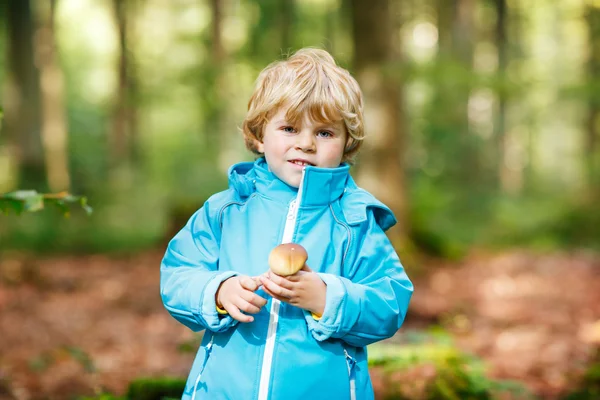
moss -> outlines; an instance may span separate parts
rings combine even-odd
[[[498,398],[499,394],[509,392],[512,399],[527,398],[528,394],[520,385],[513,382],[493,380],[486,376],[483,364],[479,359],[463,353],[455,347],[447,343],[421,343],[401,345],[373,345],[369,351],[369,364],[376,370],[374,375],[378,375],[380,385],[376,387],[377,397],[386,400],[414,400],[418,399],[453,400],[488,400]]]
[[[599,348],[593,361],[587,369],[578,386],[574,391],[568,394],[563,397],[564,400],[595,400],[600,399],[600,350]]]
[[[128,400],[163,400],[166,398],[181,398],[185,387],[185,380],[178,378],[139,378],[130,383],[126,396]]]

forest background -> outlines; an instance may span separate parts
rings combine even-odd
[[[505,388],[513,396],[568,396],[574,392],[600,396],[598,345],[600,340],[600,24],[600,0],[146,0],[6,0],[0,6],[0,194],[22,189],[86,196],[94,212],[90,215],[73,208],[69,218],[50,209],[35,213],[0,215],[0,337],[0,392],[16,398],[83,395],[124,392],[129,381],[142,375],[184,377],[192,353],[176,350],[199,339],[169,321],[157,298],[158,264],[166,242],[210,195],[225,188],[227,167],[236,162],[254,159],[245,147],[239,130],[256,75],[269,63],[305,46],[325,48],[359,80],[365,96],[367,140],[352,172],[360,184],[392,207],[400,222],[389,234],[417,288],[404,334],[397,334],[405,353],[374,349],[373,365],[383,371],[377,381],[379,397],[416,398],[456,395],[466,399],[460,388],[483,396]],[[128,313],[139,317],[130,321],[132,330],[155,332],[163,359],[152,361],[134,337],[98,336],[95,317],[106,319],[106,331],[124,329],[111,326]],[[523,392],[498,383],[493,379],[516,381]]]

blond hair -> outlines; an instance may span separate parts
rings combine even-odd
[[[281,106],[289,106],[285,118],[292,124],[297,124],[307,114],[314,122],[329,123],[343,120],[348,136],[342,161],[352,162],[361,145],[364,136],[363,105],[362,93],[358,84],[348,71],[337,65],[332,56],[326,50],[306,48],[298,51],[286,60],[276,61],[267,66],[259,75],[256,81],[254,91],[248,103],[248,110],[242,129],[247,148],[257,154],[261,154],[257,148],[257,141],[262,143],[264,127]]]

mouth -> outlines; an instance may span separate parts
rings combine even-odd
[[[309,166],[315,166],[315,165],[305,160],[299,159],[292,159],[294,160],[289,160],[288,162],[302,167]]]

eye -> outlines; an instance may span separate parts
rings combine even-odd
[[[334,136],[333,132],[326,130],[322,130],[317,133],[317,134],[318,137],[329,138],[335,137]]]
[[[290,126],[283,126],[279,129],[282,131],[286,133],[295,133],[295,131],[294,127]]]

